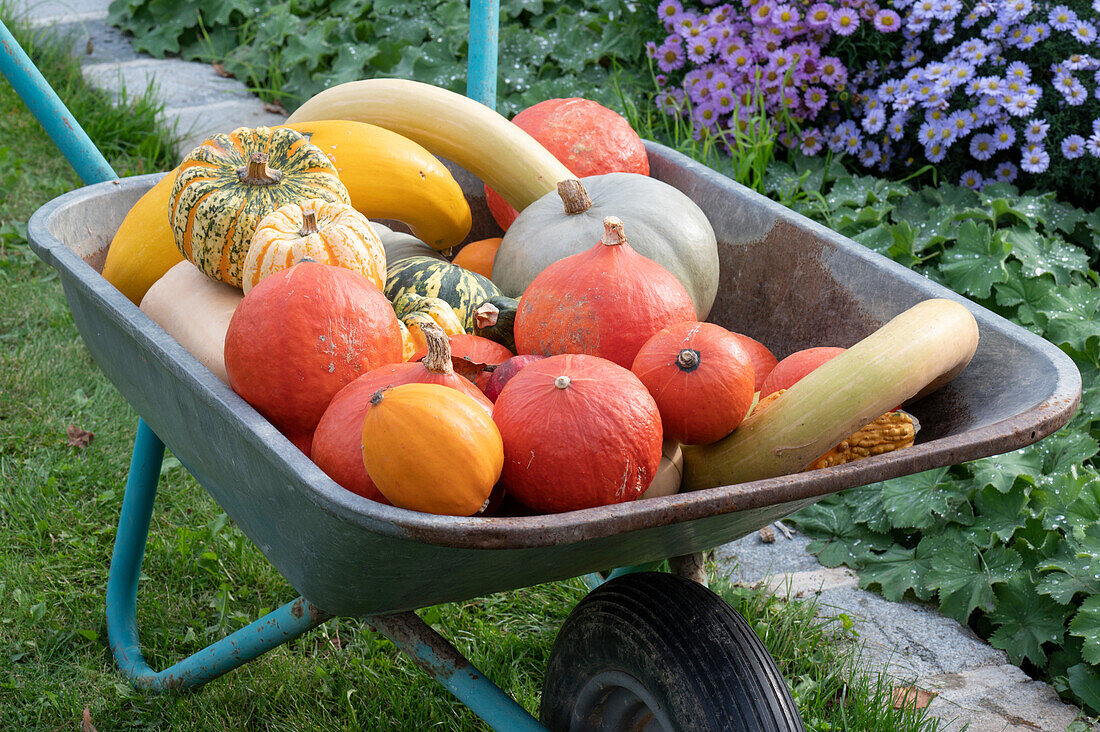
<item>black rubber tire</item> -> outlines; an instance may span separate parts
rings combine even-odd
[[[650,572],[624,575],[599,586],[574,608],[555,640],[544,680],[540,713],[541,722],[555,732],[622,732],[626,730],[663,730],[689,732],[806,732],[788,687],[772,658],[747,622],[720,597],[699,584],[671,574]]]

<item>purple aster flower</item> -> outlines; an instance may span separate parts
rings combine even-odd
[[[1017,166],[1010,162],[1005,162],[998,165],[995,170],[996,181],[1001,182],[1011,183],[1016,179],[1018,172]]]
[[[1095,134],[1100,134],[1100,118],[1092,120],[1092,132]]]
[[[1044,119],[1034,119],[1027,122],[1024,131],[1024,137],[1028,142],[1037,143],[1041,142],[1046,136],[1050,126]]]
[[[975,190],[979,190],[982,186],[984,182],[983,178],[979,172],[974,170],[968,170],[962,174],[958,185]]]
[[[758,26],[767,23],[771,20],[771,16],[774,6],[767,0],[760,0],[752,10],[750,14],[750,18],[753,24]]]
[[[826,91],[820,87],[810,87],[805,90],[803,97],[803,102],[807,109],[814,115],[827,104],[828,100]]]
[[[898,111],[890,119],[887,129],[887,133],[890,138],[896,141],[901,140],[904,136],[905,127],[909,118],[908,112],[904,111]]]
[[[933,34],[934,43],[941,44],[945,43],[954,37],[955,31],[954,23],[941,23],[935,30]]]
[[[1100,158],[1100,133],[1094,132],[1088,139],[1085,144],[1086,149],[1092,157]]]
[[[671,89],[657,94],[656,101],[658,108],[663,110],[668,116],[679,116],[682,112],[685,106],[685,95],[682,89]]]
[[[947,146],[937,142],[925,147],[925,156],[930,162],[937,163],[942,161],[946,156]]]
[[[809,128],[801,132],[801,143],[800,148],[802,153],[808,156],[814,156],[823,148],[823,138],[821,132],[813,128]]]
[[[939,140],[939,124],[932,121],[925,121],[920,127],[918,131],[917,138],[920,143],[927,146],[932,144]]]
[[[849,36],[859,28],[860,20],[858,13],[850,8],[840,8],[834,12],[830,23],[830,27],[833,31],[842,36]]]
[[[945,22],[953,20],[963,8],[962,3],[957,0],[940,0],[935,4],[934,16],[938,19]]]
[[[1041,145],[1029,151],[1024,151],[1020,167],[1026,172],[1033,174],[1043,173],[1049,167],[1050,159],[1049,155]]]
[[[686,58],[694,64],[700,65],[706,62],[712,54],[712,49],[710,45],[704,37],[698,37],[687,42],[686,47]]]
[[[735,95],[731,89],[727,89],[715,93],[713,97],[713,104],[720,115],[725,115],[732,111],[736,105]]]
[[[880,161],[882,157],[881,146],[874,142],[868,142],[858,153],[859,162],[865,167],[872,167]]]
[[[882,130],[886,123],[886,119],[885,112],[879,107],[868,112],[864,117],[861,122],[863,129],[870,134],[875,134]]]
[[[1005,150],[1012,146],[1016,140],[1016,130],[1007,124],[997,126],[993,133],[994,147],[997,150]]]
[[[679,69],[683,66],[685,56],[680,37],[675,36],[671,36],[658,48],[657,61],[658,68],[663,72],[671,72]]]
[[[771,16],[771,20],[776,26],[785,30],[791,29],[801,21],[801,14],[792,6],[787,4],[777,5]]]
[[[995,20],[985,27],[981,32],[982,37],[992,40],[1004,39],[1007,35],[1008,28],[1006,24],[999,20]]]
[[[1073,134],[1064,138],[1061,144],[1061,150],[1064,158],[1072,160],[1079,158],[1084,155],[1085,149],[1085,140],[1081,135]]]
[[[1071,106],[1079,106],[1083,104],[1087,101],[1088,95],[1084,86],[1079,83],[1072,88],[1063,92],[1066,103]]]
[[[1013,116],[1022,117],[1029,115],[1035,110],[1037,103],[1036,99],[1025,94],[1015,94],[1010,96],[1007,104],[1003,105],[1005,110]]]
[[[1079,41],[1090,44],[1096,40],[1097,36],[1097,29],[1095,25],[1088,21],[1079,21],[1074,26],[1073,34]]]
[[[830,27],[833,11],[832,6],[827,3],[819,2],[809,7],[805,15],[806,24],[812,29],[824,29]]]
[[[663,0],[659,4],[657,9],[658,17],[663,21],[669,21],[683,13],[683,8],[679,0]]]
[[[847,75],[846,71],[842,63],[836,57],[827,56],[821,58],[818,65],[821,75],[822,82],[830,86],[834,86],[840,83],[842,78],[846,79]]]
[[[1031,80],[1031,70],[1029,66],[1022,62],[1017,61],[1009,64],[1005,70],[1005,78],[1011,81],[1018,81],[1026,84]]]
[[[887,9],[881,9],[875,15],[873,19],[873,25],[879,31],[884,33],[895,32],[901,27],[901,19],[898,13],[893,10]]]
[[[1100,0],[1093,0],[1092,4],[1092,8],[1098,13],[1100,13]]]
[[[692,109],[692,119],[697,126],[702,126],[709,130],[716,130],[719,116],[719,112],[713,102],[709,101],[695,105]]]

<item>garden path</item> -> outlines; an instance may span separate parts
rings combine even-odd
[[[850,570],[825,568],[805,550],[807,540],[797,533],[790,540],[777,531],[775,543],[764,544],[756,533],[717,550],[718,570],[743,583],[767,582],[771,587],[800,596],[817,595],[823,612],[849,615],[866,646],[872,668],[885,667],[903,684],[911,683],[936,695],[928,709],[947,722],[946,731],[957,732],[969,723],[968,732],[1062,732],[1077,717],[1078,709],[1060,702],[1051,686],[1034,680],[1009,663],[1006,655],[931,607],[912,602],[892,603],[875,594],[858,588],[856,576]],[[157,60],[135,51],[121,32],[106,23],[109,0],[13,0],[16,14],[24,13],[32,25],[71,36],[74,53],[82,57],[85,78],[112,93],[139,93],[152,83],[165,105],[162,119],[182,136],[178,150],[182,156],[213,132],[237,127],[280,124],[286,118],[265,107],[239,80],[221,77],[211,65],[174,59]]]

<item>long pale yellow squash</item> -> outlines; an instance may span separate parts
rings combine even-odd
[[[497,112],[469,98],[428,84],[403,79],[370,79],[341,84],[321,92],[297,109],[288,120],[289,124],[328,119],[352,120],[377,125],[398,133],[420,144],[433,153],[459,164],[495,189],[510,205],[519,210],[556,188],[559,181],[576,177],[536,140]]]
[[[855,431],[891,409],[917,395],[926,394],[953,379],[971,361],[978,344],[978,327],[972,314],[962,304],[946,299],[930,299],[911,307],[838,356],[821,365],[778,397],[767,409],[745,420],[729,437],[707,446],[684,446],[684,491],[734,484],[799,472]]]

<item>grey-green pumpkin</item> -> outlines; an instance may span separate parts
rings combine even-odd
[[[667,268],[684,286],[692,300],[699,320],[705,320],[713,304],[718,288],[719,266],[716,239],[712,226],[703,211],[681,191],[659,180],[639,174],[617,172],[558,183],[558,191],[546,194],[523,210],[505,234],[494,260],[492,281],[507,295],[517,297],[546,266],[561,259],[590,249],[602,238],[604,217],[614,216],[623,220],[632,248]]]

